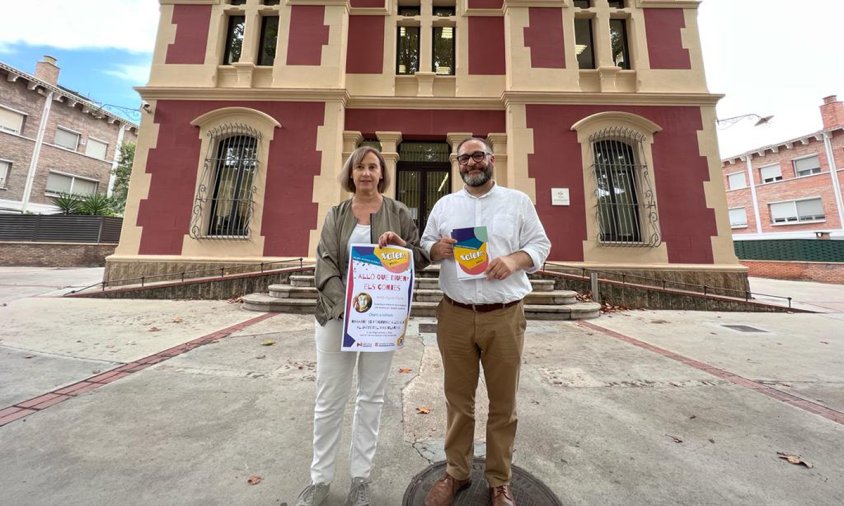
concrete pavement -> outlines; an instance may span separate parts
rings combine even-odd
[[[219,504],[290,505],[308,480],[314,376],[313,321],[309,316],[251,314],[228,302],[60,299],[48,295],[70,284],[90,285],[83,272],[27,271],[0,272],[0,391],[0,425],[31,398],[39,401],[25,416],[0,426],[0,504]],[[529,322],[520,391],[520,422],[514,463],[543,480],[565,504],[639,505],[710,504],[844,504],[844,333],[840,329],[842,311],[821,314],[794,314],[631,311],[606,314],[590,322]],[[441,392],[441,363],[433,334],[419,332],[419,323],[436,323],[431,319],[413,319],[405,349],[396,354],[384,412],[373,480],[375,505],[399,505],[411,478],[441,457],[446,412]],[[329,504],[341,504],[349,484],[347,457],[342,452]],[[482,454],[485,394],[479,388],[478,450]],[[812,468],[787,463],[776,452],[800,455]],[[79,394],[43,396],[71,385],[84,385]],[[129,371],[98,380],[117,367]],[[34,296],[14,295],[22,285]],[[254,475],[262,478],[255,486],[246,482]]]

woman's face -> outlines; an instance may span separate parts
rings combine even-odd
[[[378,184],[382,178],[380,163],[378,157],[372,152],[368,152],[358,164],[352,169],[352,178],[357,192],[372,192],[377,191]]]

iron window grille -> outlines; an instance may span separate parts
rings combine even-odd
[[[227,124],[208,131],[209,150],[204,162],[195,200],[190,234],[192,238],[215,239],[249,238],[250,224],[254,210],[255,178],[260,166],[257,154],[260,146],[261,134],[253,128],[242,124]]]
[[[610,127],[593,134],[590,138],[593,154],[593,164],[590,168],[596,182],[596,215],[598,226],[598,240],[601,245],[658,247],[661,243],[658,213],[648,167],[644,161],[644,136],[635,130],[623,127]]]

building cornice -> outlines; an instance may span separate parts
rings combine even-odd
[[[509,91],[502,94],[502,100],[508,105],[544,104],[553,105],[634,105],[657,106],[714,106],[725,95],[705,93],[600,93],[566,92],[551,93],[547,92],[515,91]]]
[[[435,109],[440,110],[444,109],[477,110],[505,110],[505,104],[498,98],[449,97],[398,97],[356,96],[349,99],[347,107],[351,109],[411,109],[424,110]]]
[[[118,122],[126,125],[132,128],[138,129],[139,125],[127,120],[104,109],[99,105],[79,95],[74,94],[31,75],[21,71],[0,61],[0,70],[5,70],[8,74],[5,79],[12,82],[18,79],[24,79],[27,83],[28,89],[37,92],[41,88],[54,94],[53,100],[64,102],[68,102],[70,106],[81,104],[83,113],[94,114],[109,118],[110,122]]]
[[[277,101],[319,101],[340,102],[344,104],[349,100],[348,92],[344,89],[337,89],[251,88],[217,88],[173,87],[157,87],[136,87],[135,90],[146,100],[254,100]]]

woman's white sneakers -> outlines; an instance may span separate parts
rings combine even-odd
[[[328,495],[330,485],[321,483],[315,484],[312,483],[305,488],[299,495],[297,499],[296,506],[319,506],[324,502]]]
[[[352,481],[351,487],[344,506],[370,506],[370,495],[369,486],[370,480],[356,476]]]

